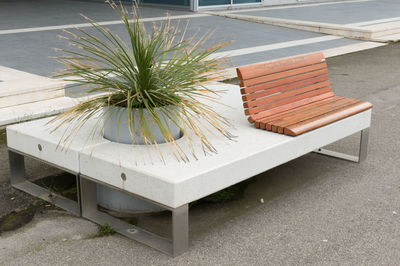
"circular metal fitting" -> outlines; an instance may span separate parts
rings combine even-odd
[[[125,173],[121,173],[121,179],[124,181],[126,181],[126,174]]]

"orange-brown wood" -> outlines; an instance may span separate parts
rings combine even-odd
[[[273,121],[269,123],[273,132],[283,133],[285,127],[289,126],[314,117],[339,109],[346,106],[349,106],[358,102],[360,102],[360,100],[345,98],[340,100],[320,106],[317,108],[306,111],[301,112],[291,117],[286,117],[288,118]]]
[[[299,68],[291,69],[284,71],[258,77],[252,79],[240,80],[240,86],[243,87],[247,87],[280,79],[287,78],[287,77],[299,75],[323,69],[326,69],[327,66],[325,62],[323,62],[318,64],[312,65],[307,65]]]
[[[320,52],[317,53],[309,54],[278,60],[271,62],[265,62],[242,67],[238,68],[237,71],[238,77],[240,80],[249,79],[272,73],[281,72],[288,69],[297,68],[306,65],[315,64],[324,60],[324,55]]]
[[[270,121],[271,124],[279,126],[281,125],[285,125],[293,121],[297,122],[304,117],[308,115],[310,115],[318,113],[322,113],[325,111],[335,107],[335,106],[339,106],[345,104],[352,103],[358,100],[355,100],[347,98],[343,98],[337,100],[326,102],[323,104],[314,106],[313,108],[305,108],[286,116],[280,116]]]
[[[307,84],[307,86],[302,86],[300,87],[296,86],[290,90],[279,93],[277,93],[273,95],[268,97],[264,97],[257,100],[246,102],[242,104],[246,108],[250,108],[258,106],[265,104],[281,99],[293,96],[318,89],[328,87],[330,91],[330,89],[329,85],[330,85],[329,81],[325,79],[324,81],[316,83]]]
[[[242,99],[245,101],[250,101],[269,94],[265,94],[265,92],[272,93],[281,91],[281,87],[290,86],[293,84],[299,84],[305,81],[323,76],[328,80],[328,74],[327,69],[322,69],[316,71],[310,72],[300,75],[290,77],[278,80],[265,83],[255,86],[240,89],[242,94],[243,94]]]
[[[315,109],[327,103],[331,103],[340,100],[338,99],[343,99],[343,97],[334,96],[332,97],[315,102],[307,104],[306,105],[295,108],[270,116],[267,117],[263,119],[259,120],[260,128],[263,129],[271,130],[271,125],[269,122],[273,121],[279,118],[283,118],[290,117],[300,112],[302,112]],[[267,128],[267,123],[268,123],[268,127]]]
[[[267,122],[275,120],[278,118],[292,117],[294,115],[298,114],[299,112],[303,112],[308,110],[312,110],[327,103],[331,103],[344,98],[342,97],[335,96],[315,102],[306,105],[291,109],[283,113],[279,113],[265,118],[259,121],[262,122]]]
[[[238,68],[237,71],[240,82],[243,104],[250,123],[254,123],[254,127],[295,136],[363,111],[372,108],[372,104],[359,100],[335,96],[330,88],[327,66],[322,52],[308,55],[300,56]]]
[[[310,97],[319,95],[330,92],[330,88],[328,87],[325,87],[313,90],[312,90],[305,93],[299,94],[294,95],[293,97],[289,97],[281,99],[282,98],[277,96],[280,100],[267,104],[259,106],[249,109],[245,110],[245,114],[247,115],[260,113],[260,112],[286,104],[293,103],[300,100],[310,98]]]
[[[284,133],[291,136],[296,136],[317,128],[324,126],[331,123],[350,116],[369,109],[372,108],[372,104],[368,102],[362,101],[352,105],[344,107],[322,115],[318,116],[312,118],[289,126],[284,129]]]
[[[264,111],[264,112],[253,115],[248,118],[249,122],[252,123],[255,121],[262,119],[271,115],[279,113],[288,110],[315,102],[334,96],[333,91],[332,93],[331,91],[326,93],[304,99],[294,102],[293,102],[267,110]]]

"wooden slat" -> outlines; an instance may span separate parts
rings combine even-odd
[[[299,94],[297,94],[294,96],[286,98],[282,98],[279,93],[276,98],[281,100],[271,102],[271,103],[255,107],[248,109],[245,110],[245,114],[248,115],[260,113],[260,112],[283,105],[298,101],[307,98],[314,96],[315,96],[326,93],[330,91],[330,87],[325,87],[317,89],[314,89],[319,87],[319,84],[313,86],[312,90],[305,93]],[[286,94],[289,95],[289,92]]]
[[[275,100],[291,96],[292,95],[300,94],[300,93],[324,87],[329,87],[330,83],[326,76],[322,76],[315,78],[311,79],[300,82],[294,83],[289,86],[281,86],[275,89],[273,89],[264,92],[264,96],[268,96],[270,97],[261,97],[257,99],[252,101],[244,102],[243,105],[245,108],[249,108],[268,103]],[[268,95],[274,94],[271,96]]]
[[[268,122],[278,119],[276,118],[282,118],[289,117],[295,115],[300,112],[306,111],[315,108],[317,108],[327,103],[330,103],[343,99],[343,97],[335,96],[328,98],[315,102],[306,105],[291,109],[282,113],[280,113],[264,118],[259,121]]]
[[[289,126],[284,129],[284,134],[292,136],[296,136],[331,123],[350,116],[355,114],[372,108],[372,104],[368,102],[363,101],[350,106],[347,106],[337,110],[303,121],[299,123],[295,124]]]
[[[311,103],[334,96],[333,92],[329,91],[329,92],[314,96],[294,102],[291,102],[275,108],[272,108],[263,112],[250,116],[249,116],[248,120],[250,123],[254,123],[256,121],[274,114],[288,110],[305,105]]]
[[[281,120],[277,120],[267,123],[271,125],[271,130],[274,132],[283,133],[285,127],[289,126],[314,117],[333,111],[341,108],[347,106],[360,102],[360,100],[345,98],[344,99],[331,103],[326,104],[317,108],[302,112],[294,116]]]
[[[240,80],[250,79],[264,75],[283,71],[288,69],[297,68],[306,65],[314,64],[320,62],[324,60],[324,55],[320,52],[311,54],[303,55],[275,61],[271,62],[265,62],[257,64],[237,68],[237,73]]]
[[[291,109],[274,115],[269,116],[260,120],[259,121],[259,127],[262,129],[271,130],[270,124],[267,128],[267,123],[272,121],[278,118],[283,118],[295,115],[296,113],[306,111],[311,109],[318,108],[324,104],[334,102],[344,98],[342,97],[334,96],[329,98],[328,98],[315,102],[307,104],[306,105]]]
[[[241,80],[240,81],[240,86],[243,87],[249,87],[254,85],[268,82],[281,79],[288,77],[302,74],[310,72],[327,68],[326,62],[322,62],[322,63],[311,65],[309,65],[298,68],[291,69],[284,71],[271,74],[258,77],[253,79]]]
[[[301,81],[320,76],[326,74],[327,76],[328,72],[329,71],[325,68],[326,69],[322,69],[306,73],[299,75],[293,76],[278,80],[272,81],[258,85],[244,88],[241,88],[242,99],[245,101],[251,100],[257,98],[257,92],[262,93],[266,90],[274,89],[279,86],[286,85],[299,81]]]
[[[268,123],[275,126],[284,126],[288,125],[305,120],[304,118],[308,116],[312,117],[325,112],[333,110],[333,108],[337,106],[341,106],[346,104],[353,103],[358,100],[346,98],[342,98],[337,100],[333,100],[335,97],[331,97],[332,101],[326,101],[322,104],[318,104],[322,101],[317,102],[313,107],[301,109],[300,111],[291,113],[292,114],[277,117],[267,122]]]

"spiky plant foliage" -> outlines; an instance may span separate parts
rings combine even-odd
[[[129,41],[125,41],[105,27],[88,18],[83,16],[95,29],[95,35],[77,27],[76,32],[66,31],[67,36],[60,36],[79,49],[61,50],[64,54],[57,59],[68,67],[57,76],[63,76],[79,85],[85,85],[90,88],[89,93],[100,93],[95,97],[90,99],[57,116],[52,122],[56,122],[56,128],[68,123],[68,132],[61,141],[71,140],[88,120],[95,116],[103,116],[105,120],[109,119],[108,111],[113,109],[103,107],[126,107],[126,119],[133,144],[138,133],[144,139],[146,144],[158,148],[158,144],[149,128],[149,123],[156,124],[177,160],[187,161],[188,157],[172,137],[170,130],[164,123],[166,119],[171,119],[188,139],[188,144],[192,146],[189,132],[193,132],[202,145],[204,151],[216,152],[214,147],[205,134],[210,126],[227,138],[233,137],[228,131],[229,124],[226,118],[215,112],[211,106],[205,104],[204,100],[216,101],[221,91],[214,91],[206,87],[206,83],[220,77],[219,73],[225,62],[224,58],[213,57],[212,54],[228,43],[207,44],[211,33],[200,36],[185,37],[187,25],[182,31],[180,25],[172,26],[170,18],[146,28],[140,17],[137,6],[133,6],[131,14],[126,8],[111,1],[109,4],[121,18]],[[149,121],[143,114],[144,109],[148,110],[152,117]],[[140,132],[135,132],[135,126],[140,125]]]

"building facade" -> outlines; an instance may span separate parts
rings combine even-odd
[[[307,2],[300,0],[142,0],[142,3],[167,5],[185,7],[193,11],[209,10],[222,9],[229,9],[250,7],[263,6],[283,4],[297,3],[302,2]]]

